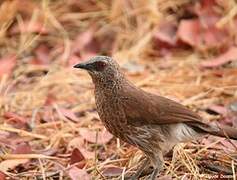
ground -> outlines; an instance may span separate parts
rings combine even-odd
[[[135,170],[143,154],[137,149],[117,139],[106,131],[96,112],[93,91],[93,85],[89,76],[86,72],[71,68],[73,65],[96,55],[105,55],[112,56],[121,66],[128,79],[144,90],[165,96],[183,104],[199,114],[206,120],[237,127],[237,75],[236,20],[237,6],[235,1],[207,0],[198,1],[188,0],[122,1],[124,0],[102,1],[91,0],[85,1],[68,0],[50,1],[7,0],[1,2],[0,11],[0,145],[0,179],[112,179],[124,178],[125,174]],[[209,136],[205,138],[176,146],[170,156],[166,157],[165,166],[159,177],[165,179],[203,179],[223,177],[235,179],[237,168],[237,141]]]

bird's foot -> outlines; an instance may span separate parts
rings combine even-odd
[[[157,168],[155,169],[154,169],[149,179],[150,180],[156,180],[157,176],[159,172],[159,169]]]

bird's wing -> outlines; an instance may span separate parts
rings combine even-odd
[[[208,132],[211,131],[217,131],[217,129],[210,125],[202,121],[202,118],[197,114],[193,112],[184,106],[176,102],[166,98],[145,92],[139,89],[132,89],[134,90],[125,89],[123,101],[123,106],[127,119],[127,123],[135,126],[139,126],[151,124],[160,125],[164,124],[181,123],[185,123],[191,126]]]

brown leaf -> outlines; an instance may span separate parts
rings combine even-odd
[[[18,166],[26,163],[29,162],[29,159],[8,159],[10,160],[5,160],[1,162],[0,163],[0,171],[5,172],[6,172],[15,168]]]
[[[70,164],[72,164],[80,162],[84,160],[85,160],[85,158],[78,148],[77,148],[73,149],[73,150],[70,157]]]
[[[74,112],[73,112],[69,109],[63,108],[59,108],[59,112],[60,111],[62,115],[71,120],[74,122],[78,122],[79,120],[75,114]]]
[[[112,177],[121,175],[123,171],[123,168],[115,166],[108,166],[110,167],[105,167],[103,170],[102,174],[105,176],[107,176]]]
[[[85,171],[87,170],[76,168],[78,167],[73,167],[71,168],[70,168],[68,173],[71,179],[74,180],[91,180],[91,176]]]
[[[231,61],[236,61],[237,59],[237,47],[233,47],[231,48],[226,52],[222,54],[217,57],[210,60],[207,60],[201,63],[201,66],[207,68],[211,68],[220,66],[225,64]]]
[[[14,55],[7,55],[3,57],[0,60],[0,77],[4,75],[5,74],[9,75],[10,74],[11,74],[13,69],[16,65],[16,56]]]
[[[90,129],[85,128],[81,128],[79,132],[82,137],[89,142],[94,143],[101,144],[105,144],[109,142],[113,137],[112,133],[111,135],[105,128],[103,131],[97,131],[99,132],[88,130]]]

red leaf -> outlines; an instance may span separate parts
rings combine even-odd
[[[237,59],[237,47],[233,47],[231,48],[226,52],[217,57],[210,60],[205,61],[201,63],[201,65],[202,67],[211,68],[220,66],[227,63],[231,61],[236,61]]]
[[[102,173],[103,173],[104,176],[107,176],[112,177],[121,175],[123,171],[123,168],[118,167],[114,166],[109,166],[111,167],[105,167]]]
[[[62,114],[63,115],[69,119],[75,122],[78,122],[78,118],[77,117],[74,113],[74,111],[73,113],[70,109],[60,108],[59,109],[59,110]]]
[[[196,19],[194,20],[182,20],[178,28],[177,36],[184,42],[192,46],[199,44],[199,40],[198,36],[199,36],[201,30],[200,29],[200,24],[198,20]]]
[[[68,173],[69,173],[70,178],[73,180],[91,180],[91,176],[85,171],[87,170],[76,168],[78,167],[74,167],[70,168]]]
[[[4,75],[5,74],[9,75],[10,73],[11,75],[12,71],[16,64],[16,56],[14,55],[9,55],[2,57],[0,60],[0,77]]]
[[[171,22],[164,22],[166,23],[162,23],[159,25],[159,29],[154,33],[155,40],[156,39],[160,41],[169,44],[167,45],[175,46],[177,42],[176,33],[177,29],[177,25]]]
[[[34,53],[35,51],[36,58],[35,63],[41,65],[45,65],[49,64],[50,60],[49,54],[50,52],[49,48],[44,44],[40,44],[35,50]]]
[[[204,27],[212,26],[216,26],[215,25],[220,18],[220,14],[218,14],[218,13],[215,8],[216,8],[217,4],[216,5],[216,0],[204,0],[197,2],[198,3],[194,6],[194,12],[198,15],[199,19]]]
[[[16,146],[12,153],[15,154],[28,154],[32,153],[32,151],[31,146],[27,143],[23,143],[16,145]]]
[[[68,60],[68,66],[71,67],[76,64],[80,62],[78,61],[80,61],[82,60],[75,55],[71,55]]]
[[[209,107],[207,108],[215,112],[224,116],[226,115],[228,110],[227,109],[226,107],[218,105],[212,105]]]
[[[86,149],[84,139],[81,137],[77,137],[73,139],[68,143],[68,148],[69,150],[77,148],[81,150],[80,151],[85,158],[88,159],[93,159],[95,156],[94,152],[92,152]]]
[[[89,28],[88,30],[79,34],[72,46],[73,48],[72,53],[73,53],[77,55],[83,60],[85,60],[96,55],[99,52],[100,46],[97,40],[95,39],[94,34],[94,28]]]
[[[0,170],[0,180],[6,180],[6,175],[2,172]]]
[[[81,128],[79,132],[82,137],[89,142],[93,143],[104,144],[108,143],[113,137],[113,135],[108,132],[108,131],[104,129],[103,131],[97,131],[99,132],[88,130],[90,129],[82,128]]]
[[[86,159],[84,157],[83,155],[78,148],[76,148],[74,149],[73,150],[71,154],[70,160],[70,164],[72,164],[80,162]]]
[[[237,145],[236,141],[231,141],[231,144],[228,140],[224,139],[221,141],[220,140],[220,144],[224,146],[224,149],[228,152],[236,152],[237,148],[236,150]]]
[[[4,116],[7,120],[8,123],[15,127],[23,129],[28,129],[29,127],[27,122],[29,121],[24,117],[12,112],[6,112],[4,115]]]
[[[228,40],[229,36],[227,31],[223,29],[219,29],[214,26],[206,26],[198,19],[193,19],[191,20],[182,20],[178,28],[178,32],[177,35],[180,40],[189,45],[198,49],[203,50],[213,48],[218,48],[223,47],[228,45]]]

